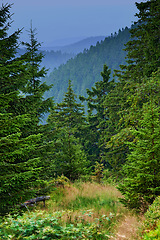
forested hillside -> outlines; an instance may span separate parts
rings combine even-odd
[[[108,38],[104,41],[78,55],[72,60],[53,72],[47,80],[55,85],[51,92],[59,103],[55,103],[51,97],[45,99],[44,95],[53,87],[42,81],[46,77],[47,71],[42,65],[43,55],[40,51],[41,45],[36,38],[36,30],[31,26],[29,32],[29,41],[22,43],[26,51],[21,56],[17,55],[21,31],[17,30],[10,36],[8,32],[12,24],[11,4],[4,4],[0,9],[0,164],[0,227],[0,238],[5,239],[23,239],[28,236],[33,239],[50,237],[69,240],[68,236],[81,239],[109,239],[112,233],[113,228],[121,217],[117,210],[120,206],[118,195],[124,208],[133,210],[141,216],[149,209],[147,227],[140,239],[159,239],[160,231],[160,215],[159,211],[160,201],[160,96],[160,0],[147,0],[137,4],[137,21],[131,29],[127,28]],[[51,209],[52,214],[46,216],[45,223],[41,220],[44,216],[42,212],[28,214],[26,218],[27,224],[17,223],[16,219],[24,220],[25,216],[21,211],[22,203],[30,203],[29,199],[37,197],[51,193],[52,201],[60,207],[61,212],[55,213],[55,209]],[[82,181],[89,182],[93,189],[101,186],[103,190],[100,195],[90,197],[88,190],[82,188]],[[78,186],[73,191],[86,192],[87,195],[73,198],[69,188],[64,185],[72,182]],[[119,191],[110,198],[104,195],[105,184],[113,184]],[[78,215],[73,214],[75,218],[71,220],[73,211],[81,211],[82,203],[87,217],[80,220]],[[68,204],[65,197],[61,206],[53,193],[57,192],[58,198],[68,192],[69,199]],[[91,223],[88,217],[93,205],[98,218],[94,214]],[[45,124],[41,124],[46,112],[49,116]],[[17,215],[6,220],[5,215],[9,213]],[[35,220],[30,222],[32,214],[38,219],[35,226]],[[121,51],[125,42],[126,62],[124,60],[125,52]],[[115,80],[111,75],[115,67]],[[84,102],[87,106],[87,112],[84,111]],[[111,206],[115,216],[110,212]],[[75,93],[81,94],[79,99]],[[65,217],[63,209],[66,205]],[[74,79],[70,78],[73,73]],[[55,73],[57,78],[53,79]],[[63,92],[65,93],[61,101]],[[88,187],[88,183],[83,186]]]
[[[119,65],[125,63],[125,58],[126,54],[124,50],[124,44],[128,42],[130,36],[129,29],[126,27],[125,29],[121,30],[117,33],[108,37],[100,43],[98,42],[95,46],[91,46],[89,50],[84,50],[83,53],[79,53],[74,59],[69,60],[66,64],[61,66],[50,73],[51,74],[44,79],[49,84],[53,84],[53,88],[45,95],[46,97],[53,96],[56,102],[60,102],[63,98],[63,96],[67,89],[68,80],[70,79],[72,81],[74,92],[78,95],[82,95],[86,96],[86,88],[91,89],[95,82],[101,79],[100,73],[103,69],[103,64],[107,64],[112,71],[112,73],[114,69],[119,69]]]

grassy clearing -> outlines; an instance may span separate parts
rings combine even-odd
[[[118,199],[121,195],[117,189],[113,186],[96,184],[97,183],[78,183],[70,184],[63,187],[59,187],[51,193],[51,199],[46,204],[45,210],[41,204],[37,205],[30,213],[25,213],[22,217],[18,216],[16,220],[10,217],[6,220],[7,224],[1,224],[2,230],[0,232],[1,236],[6,240],[9,235],[11,240],[18,239],[96,239],[116,239],[138,239],[136,233],[139,223],[136,216],[129,214],[127,210],[122,206]]]

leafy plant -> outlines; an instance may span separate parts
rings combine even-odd
[[[104,224],[105,222],[109,223],[113,217],[111,213],[109,217],[103,216],[95,222],[91,223],[83,221],[75,221],[75,223],[68,223],[64,224],[62,221],[62,216],[65,212],[56,212],[53,214],[49,214],[42,211],[40,212],[35,212],[28,214],[24,214],[23,216],[13,217],[10,216],[4,220],[6,221],[0,223],[0,235],[1,239],[6,240],[10,239],[11,240],[18,239],[16,240],[29,239],[58,239],[96,239],[108,239],[109,237],[103,229]],[[101,223],[103,219],[103,224]]]

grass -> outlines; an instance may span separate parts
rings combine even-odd
[[[135,215],[129,213],[121,204],[117,199],[122,196],[119,191],[113,186],[97,184],[98,183],[89,183],[77,182],[77,183],[65,185],[56,189],[50,194],[51,198],[46,203],[46,208],[44,208],[42,204],[38,204],[30,213],[25,213],[22,217],[18,217],[19,220],[9,219],[11,220],[6,220],[7,225],[1,225],[5,232],[0,232],[4,239],[5,234],[12,237],[7,239],[51,239],[99,239],[103,240],[104,239],[137,239],[137,230],[139,225],[139,221]],[[18,237],[16,234],[22,235],[22,238]],[[25,238],[22,232],[26,233]],[[19,225],[15,224],[19,221]],[[22,226],[26,226],[24,230]],[[23,231],[20,233],[20,229]],[[19,232],[17,233],[15,229]],[[27,238],[27,233],[29,237]],[[41,238],[37,237],[41,236]]]
[[[57,211],[63,211],[62,221],[65,222],[73,223],[77,222],[94,223],[96,222],[101,225],[101,229],[107,229],[107,234],[114,237],[114,236],[118,237],[114,239],[121,239],[121,235],[123,240],[125,235],[127,239],[137,239],[137,232],[140,225],[140,221],[138,219],[134,214],[127,211],[122,205],[119,201],[118,198],[122,197],[121,193],[117,190],[115,186],[107,185],[103,185],[95,183],[88,182],[86,183],[82,182],[78,182],[59,189],[58,194],[55,192],[51,194],[51,201],[47,204],[48,206],[47,211],[51,213]]]

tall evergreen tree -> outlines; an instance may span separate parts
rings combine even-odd
[[[84,110],[84,106],[80,103],[78,103],[76,99],[77,97],[74,93],[72,87],[71,81],[69,80],[67,91],[65,94],[64,99],[61,103],[57,104],[51,113],[48,119],[49,122],[56,123],[57,128],[61,128],[66,127],[69,129],[70,129],[71,133],[75,135],[75,137],[80,137],[80,135],[82,135],[81,131],[83,131],[83,127],[85,126],[86,122]]]
[[[51,112],[48,118],[48,122],[53,132],[53,138],[54,142],[53,147],[53,154],[50,155],[54,158],[55,168],[55,173],[59,175],[62,174],[73,180],[77,178],[82,174],[85,174],[88,166],[89,165],[84,151],[82,145],[83,141],[82,140],[86,123],[85,121],[84,108],[82,104],[76,102],[76,96],[73,91],[70,79],[68,88],[63,101],[55,106]]]
[[[50,168],[50,162],[48,156],[48,152],[50,148],[50,145],[46,139],[49,133],[48,127],[46,124],[42,124],[43,119],[45,114],[49,113],[50,110],[53,105],[53,101],[52,98],[44,99],[44,93],[49,90],[52,86],[48,86],[44,81],[43,83],[43,78],[46,76],[47,70],[45,67],[41,67],[43,57],[44,57],[40,49],[41,45],[38,41],[36,37],[36,29],[33,29],[31,21],[31,26],[29,31],[29,42],[22,42],[22,44],[26,49],[25,54],[21,57],[25,62],[27,66],[28,77],[28,81],[23,90],[25,97],[22,102],[23,106],[21,109],[23,111],[29,113],[32,119],[32,126],[29,125],[27,131],[24,132],[27,134],[41,134],[41,141],[36,152],[36,156],[41,158],[41,162],[40,165],[44,168],[44,173],[42,177],[48,178],[47,174]]]
[[[124,182],[119,185],[119,189],[125,197],[121,200],[127,207],[131,208],[135,208],[140,211],[142,210],[144,211],[154,200],[160,193],[160,155],[159,151],[160,145],[160,83],[160,72],[152,74],[152,77],[144,80],[143,84],[139,84],[137,87],[137,91],[132,98],[132,104],[134,115],[128,118],[134,122],[133,127],[129,129],[129,130],[134,138],[134,141],[128,143],[132,153],[128,154],[128,159],[127,163],[124,167],[124,171],[125,177]],[[142,101],[141,97],[145,96],[149,100],[143,103],[142,104],[141,112],[139,114],[139,101]]]
[[[88,115],[87,117],[88,121],[88,125],[86,133],[86,148],[88,151],[88,153],[93,162],[94,165],[95,161],[100,161],[103,159],[105,165],[106,162],[103,157],[105,150],[104,141],[104,137],[106,126],[108,119],[108,117],[105,111],[107,107],[104,103],[105,98],[114,86],[114,80],[110,81],[109,82],[111,70],[106,66],[108,65],[104,65],[103,72],[101,72],[102,80],[95,83],[95,87],[91,87],[93,88],[91,90],[87,89],[88,98],[80,97],[80,100],[85,101],[87,101],[88,111]]]
[[[34,156],[37,149],[37,145],[40,140],[41,136],[40,134],[28,134],[27,137],[24,133],[28,125],[31,125],[32,121],[29,114],[19,113],[20,102],[23,101],[22,90],[27,83],[27,67],[24,61],[20,58],[16,56],[18,45],[18,40],[20,32],[19,30],[9,36],[8,34],[8,30],[10,26],[11,16],[10,11],[11,5],[7,4],[1,6],[0,13],[0,87],[0,116],[1,114],[0,123],[0,170],[1,168],[0,177],[0,214],[4,214],[10,211],[10,209],[19,203],[34,195],[34,188],[39,180],[39,172],[42,170],[39,166],[39,158]]]
[[[133,104],[129,100],[130,96],[131,96],[137,91],[136,84],[143,81],[144,76],[151,77],[152,72],[156,71],[160,65],[160,43],[159,45],[160,34],[159,29],[160,21],[159,17],[160,13],[160,4],[158,0],[149,0],[141,3],[136,3],[137,8],[139,12],[135,15],[138,17],[138,21],[135,24],[131,30],[131,40],[126,44],[127,58],[127,65],[121,65],[121,71],[115,71],[116,76],[118,76],[118,82],[115,87],[108,99],[110,104],[109,108],[110,110],[110,116],[116,116],[117,128],[114,136],[112,136],[108,144],[109,151],[111,155],[113,154],[115,165],[120,165],[124,164],[127,154],[129,150],[127,145],[125,143],[127,139],[132,141],[132,137],[127,129],[135,123],[128,121],[128,116],[131,111],[133,113],[131,105]],[[142,100],[139,104],[139,110],[141,113],[142,101]],[[116,107],[113,106],[113,98],[116,104]]]
[[[44,93],[49,90],[52,86],[48,86],[45,82],[42,82],[42,79],[46,76],[47,72],[47,70],[45,67],[41,67],[42,60],[44,56],[40,50],[41,45],[38,41],[36,37],[36,29],[33,29],[31,21],[31,26],[29,32],[29,42],[22,42],[22,45],[26,48],[26,52],[22,57],[27,64],[28,66],[28,81],[23,90],[23,92],[27,95],[26,98],[28,103],[29,111],[32,111],[32,115],[35,114],[35,116],[38,120],[38,121],[42,120],[45,114],[48,113],[53,104],[52,98],[44,99]]]
[[[159,17],[160,13],[160,4],[159,0],[150,0],[140,3],[136,3],[136,6],[139,12],[135,15],[139,18],[135,25],[131,30],[131,40],[126,44],[127,58],[127,65],[121,65],[122,71],[118,78],[122,79],[140,82],[144,76],[151,76],[151,73],[156,71],[160,65],[160,31],[159,33],[160,19]]]

